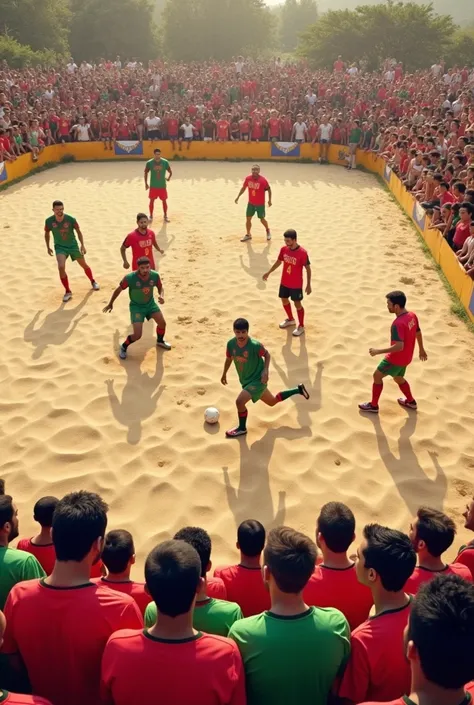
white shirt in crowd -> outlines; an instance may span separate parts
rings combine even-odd
[[[155,116],[153,117],[146,117],[144,121],[145,124],[148,130],[155,130],[159,129],[161,122],[161,118],[157,117],[159,116]]]
[[[185,139],[192,138],[194,133],[194,127],[192,124],[186,125],[188,124],[184,124],[180,126],[182,130],[183,130]]]
[[[68,66],[66,67],[69,74],[74,74],[75,72],[78,68],[74,61],[72,61],[66,65]]]
[[[329,123],[321,123],[319,127],[320,135],[320,139],[329,141],[331,137],[333,128],[331,124]]]
[[[446,85],[450,85],[452,80],[452,76],[448,73],[447,73],[443,75],[443,80]]]
[[[457,100],[452,103],[452,109],[454,113],[455,118],[456,117],[462,112],[463,108],[463,102],[462,98],[458,98]]]
[[[298,140],[304,140],[307,129],[307,127],[305,123],[295,122],[294,125],[294,131],[295,139]]]
[[[384,75],[384,79],[387,81],[393,81],[395,76],[395,72],[391,69],[387,71],[386,72]]]
[[[317,98],[317,96],[313,93],[307,93],[305,97],[306,100],[310,106],[314,106],[316,102]]]
[[[122,68],[122,64],[121,60],[117,57],[117,59],[113,64],[115,68],[120,69]]]
[[[450,110],[452,106],[451,102],[447,99],[446,98],[442,105],[442,108],[448,110]]]
[[[243,69],[244,63],[243,61],[239,60],[235,62],[235,66],[236,72],[237,74],[241,74]]]
[[[358,74],[358,70],[357,66],[352,66],[348,69],[348,73],[352,76],[354,76]]]
[[[82,74],[87,74],[91,72],[93,68],[93,66],[87,62],[85,61],[84,60],[81,64],[80,69],[79,69]]]
[[[127,68],[136,68],[137,66],[137,62],[135,61],[129,61],[127,64]]]
[[[84,142],[86,141],[90,141],[89,130],[89,125],[87,124],[81,125],[83,124],[79,124],[75,126],[74,125],[76,132],[78,141]]]
[[[442,67],[440,64],[436,63],[431,66],[431,71],[434,77],[438,77],[440,76],[442,71]]]
[[[43,97],[47,100],[52,100],[54,96],[54,92],[51,88],[50,90],[46,90],[43,95]]]

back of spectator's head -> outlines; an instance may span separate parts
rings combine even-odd
[[[210,570],[212,565],[210,560],[212,547],[211,539],[208,533],[203,529],[199,527],[184,527],[174,535],[174,539],[177,540],[184,541],[192,546],[197,552],[201,560],[201,576],[205,577],[206,573]]]
[[[38,522],[42,528],[49,528],[52,526],[53,514],[59,502],[59,499],[53,496],[47,496],[42,498],[41,498],[35,503],[33,515],[34,520]]]
[[[389,309],[391,304],[391,311],[394,312],[397,306],[400,309],[404,309],[406,305],[406,300],[407,302],[406,296],[403,291],[398,290],[390,292],[386,295],[387,302],[389,306]]]
[[[3,494],[4,495],[0,495],[0,533],[10,542],[19,536],[19,529],[18,512],[11,496]]]
[[[102,553],[102,560],[110,574],[116,574],[125,572],[135,561],[135,549],[132,535],[127,530],[112,530],[107,533],[105,537],[104,547]]]
[[[456,527],[454,521],[441,511],[428,507],[419,507],[417,514],[417,518],[410,528],[410,537],[417,553],[427,551],[432,557],[440,557],[452,544],[456,534]]]
[[[55,548],[56,556],[58,561],[72,561],[81,562],[90,554],[92,554],[93,562],[99,559],[103,544],[107,523],[107,516],[108,506],[99,495],[85,491],[78,491],[67,495],[59,501],[54,512],[52,526],[52,538]]]
[[[409,537],[402,532],[376,524],[367,524],[364,529],[363,534],[364,538],[358,550],[358,560],[356,565],[357,575],[360,582],[375,590],[379,586],[389,592],[398,592],[402,590],[407,580],[411,575],[416,565],[416,554]]]
[[[330,551],[336,553],[345,553],[355,538],[355,518],[353,513],[348,506],[340,502],[329,502],[322,506],[317,522],[317,546],[324,548],[325,545]]]
[[[145,565],[145,577],[147,589],[157,607],[158,614],[174,617],[189,612],[193,606],[196,595],[201,585],[201,560],[197,551],[190,543],[180,540],[168,540],[155,547],[147,557]]]
[[[435,173],[433,179],[438,182],[440,186],[443,181],[443,177],[442,174],[438,173]]]
[[[244,556],[253,557],[259,556],[264,549],[266,534],[264,526],[258,520],[246,520],[239,525],[237,533],[237,546],[238,548]]]
[[[264,580],[270,587],[274,586],[283,593],[300,593],[303,589],[314,571],[317,555],[317,548],[313,541],[305,535],[288,527],[282,526],[269,532],[264,551]]]
[[[454,191],[462,195],[466,192],[467,188],[466,185],[462,182],[456,182],[453,186],[453,191]]]
[[[458,690],[474,679],[474,651],[472,647],[472,635],[474,631],[474,586],[457,575],[436,576],[433,580],[422,585],[413,602],[407,632],[407,656],[413,668],[428,681],[445,690]]]
[[[467,189],[464,195],[465,202],[467,202],[474,203],[474,189]]]
[[[449,184],[445,181],[443,180],[441,175],[439,175],[440,177],[440,181],[439,186],[443,188],[444,189],[449,190]]]

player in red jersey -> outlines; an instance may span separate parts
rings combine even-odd
[[[216,568],[213,575],[223,580],[227,593],[227,599],[240,605],[244,617],[255,615],[270,609],[270,595],[263,581],[261,561],[261,556],[265,543],[266,532],[262,524],[255,520],[246,520],[238,526],[236,548],[240,551],[240,561],[238,565]]]
[[[147,587],[157,608],[158,618],[153,626],[145,630],[124,630],[117,632],[109,639],[102,661],[102,704],[107,705],[142,705],[153,702],[172,703],[176,705],[245,705],[246,700],[243,664],[237,645],[227,638],[196,631],[193,627],[193,615],[196,596],[201,587],[201,560],[195,548],[185,541],[169,540],[153,549],[146,560],[145,573]]]
[[[29,539],[21,539],[18,543],[17,548],[30,553],[36,557],[47,575],[51,574],[53,570],[56,558],[55,550],[51,535],[52,520],[54,511],[59,501],[56,497],[48,496],[40,499],[35,503],[33,513],[34,520],[40,524],[41,530],[37,535]]]
[[[265,194],[268,190],[268,207],[272,206],[272,195],[271,188],[266,178],[260,175],[260,165],[254,165],[251,171],[251,175],[247,176],[244,181],[241,189],[235,201],[236,205],[241,195],[248,189],[249,200],[246,213],[246,234],[241,240],[242,243],[252,239],[251,231],[252,217],[256,214],[265,228],[267,240],[271,240],[271,234],[268,222],[266,219],[265,204]]]
[[[474,652],[472,648],[472,635],[474,631],[474,587],[456,576],[439,576],[427,585],[423,586],[413,602],[405,640],[406,657],[411,667],[411,686],[403,696],[383,705],[471,705],[474,692]],[[367,702],[363,705],[382,705],[381,703]]]
[[[297,243],[297,233],[293,228],[284,232],[285,246],[281,248],[278,258],[269,271],[263,275],[262,280],[267,281],[269,275],[283,264],[279,296],[287,317],[279,326],[282,329],[295,325],[290,299],[294,302],[298,317],[298,325],[293,332],[293,336],[300,336],[305,332],[304,317],[305,312],[301,302],[303,298],[303,268],[306,269],[307,284],[305,290],[306,295],[311,295],[311,270],[308,252]]]
[[[394,313],[396,318],[391,327],[391,346],[383,349],[370,348],[369,352],[372,357],[381,354],[385,354],[385,358],[378,366],[373,376],[372,398],[370,402],[359,404],[359,410],[378,414],[379,408],[378,402],[383,389],[383,378],[390,375],[398,385],[405,397],[398,399],[398,403],[405,408],[416,410],[417,404],[412,394],[409,384],[404,377],[407,367],[412,361],[416,342],[418,344],[420,361],[426,361],[428,357],[423,345],[423,340],[417,316],[413,313],[406,310],[406,297],[403,291],[391,291],[386,296],[389,313]]]
[[[410,526],[410,538],[418,557],[418,564],[405,585],[405,591],[411,594],[416,594],[420,586],[425,582],[430,581],[439,574],[456,574],[472,583],[472,574],[467,566],[455,563],[450,565],[443,562],[442,555],[449,549],[453,542],[456,534],[456,526],[453,520],[441,511],[427,507],[419,507],[417,514],[417,518]]]
[[[164,255],[164,250],[161,249],[157,243],[154,231],[148,229],[149,220],[147,215],[143,213],[138,213],[137,218],[137,228],[127,235],[121,246],[120,250],[123,262],[123,266],[126,270],[131,267],[127,259],[126,250],[128,247],[132,247],[132,271],[138,270],[137,260],[142,256],[149,257],[151,269],[155,271],[155,265],[153,253],[153,248]]]
[[[466,565],[470,570],[474,578],[474,541],[472,541],[467,544],[460,547],[459,552],[454,562]],[[463,514],[465,521],[464,528],[474,532],[474,499],[472,499],[470,503],[466,506],[466,510]]]

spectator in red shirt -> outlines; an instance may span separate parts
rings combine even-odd
[[[469,569],[464,565],[454,563],[450,565],[443,563],[442,554],[449,549],[453,542],[456,534],[455,522],[441,511],[427,507],[419,507],[417,514],[417,518],[410,526],[410,538],[418,557],[418,564],[405,586],[405,591],[411,594],[416,594],[422,583],[430,581],[438,574],[456,574],[468,581],[472,581],[472,575]]]
[[[448,236],[448,242],[454,251],[456,252],[462,248],[465,242],[470,235],[471,220],[473,219],[474,209],[472,205],[468,202],[464,202],[459,209],[459,213],[460,219],[456,226],[452,240],[451,242]]]
[[[40,524],[41,528],[40,533],[29,539],[21,539],[16,547],[21,550],[26,551],[34,555],[42,566],[47,575],[51,574],[53,570],[56,558],[55,550],[51,535],[51,530],[54,511],[59,501],[56,497],[48,496],[38,500],[34,506],[34,520]]]
[[[460,547],[459,552],[454,562],[466,565],[470,570],[474,578],[474,540]],[[470,503],[466,507],[466,511],[462,514],[465,520],[464,527],[470,531],[474,531],[474,499],[472,499]]]

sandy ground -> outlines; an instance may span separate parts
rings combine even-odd
[[[35,531],[30,509],[38,497],[85,488],[101,493],[110,505],[109,528],[129,528],[135,537],[138,559],[134,576],[138,577],[148,550],[186,524],[203,525],[213,536],[214,563],[235,560],[235,527],[243,518],[258,518],[268,527],[285,522],[312,535],[319,506],[332,498],[350,504],[360,525],[375,520],[405,529],[421,503],[443,508],[459,522],[458,545],[467,538],[460,514],[473,489],[474,356],[472,335],[450,312],[449,298],[405,217],[372,176],[329,166],[293,164],[263,164],[262,172],[274,187],[274,205],[268,213],[275,239],[267,246],[261,226],[255,223],[253,245],[242,244],[245,196],[237,207],[233,201],[250,165],[235,163],[176,163],[170,189],[170,224],[165,228],[157,217],[154,228],[166,253],[159,262],[166,294],[167,337],[174,347],[170,353],[155,349],[154,327],[148,323],[142,340],[131,347],[125,364],[117,358],[117,346],[129,330],[128,297],[123,293],[110,316],[100,312],[123,274],[119,250],[124,235],[134,228],[136,213],[147,206],[142,163],[73,164],[40,174],[8,190],[0,199],[0,251],[3,283],[2,352],[0,363],[0,471],[19,506],[21,537]],[[386,310],[384,295],[393,288],[404,288],[421,321],[429,362],[414,361],[408,376],[420,407],[417,415],[409,414],[396,403],[398,387],[387,381],[378,418],[358,415],[357,402],[368,400],[374,363],[367,348],[388,345],[391,316]],[[240,388],[233,369],[226,389],[220,383],[226,341],[232,336],[232,320],[239,315],[250,319],[252,335],[264,342],[273,356],[269,386],[273,392],[305,381],[312,400],[292,399],[271,409],[262,404],[250,406],[248,438],[226,441],[223,430],[235,424],[234,400]],[[312,259],[314,293],[306,299],[307,336],[297,339],[277,327],[284,315],[278,298],[279,272],[265,285],[260,278],[277,256],[283,230],[294,226]],[[55,197],[64,200],[67,212],[77,217],[86,238],[87,258],[103,290],[94,294],[78,265],[68,265],[74,299],[64,306],[54,259],[46,256],[42,227]],[[219,427],[205,427],[203,410],[212,404],[222,411]]]

